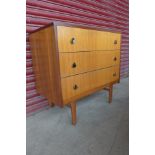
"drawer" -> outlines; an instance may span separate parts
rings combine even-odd
[[[83,51],[102,50],[115,50],[120,49],[120,36],[122,36],[118,33],[114,33],[110,32],[93,30],[89,29],[75,28],[62,26],[58,26],[57,28],[58,40],[58,44],[59,52],[72,52]]]
[[[105,68],[116,65],[119,65],[120,61],[120,51],[118,50],[116,51],[100,51],[86,52],[68,53],[60,53],[60,57],[59,55],[60,61],[60,69],[61,77],[65,77],[68,76],[82,73],[95,70],[98,69]]]
[[[86,73],[77,75],[64,78],[61,79],[62,90],[63,98],[64,103],[70,102],[69,101],[69,100],[74,98],[74,97],[82,95],[82,94],[98,87],[100,87],[111,82],[115,81],[119,79],[119,66],[113,66],[115,67],[105,68],[107,69],[102,69],[91,72]]]
[[[89,43],[90,41],[89,46],[90,46],[92,50],[118,50],[120,49],[121,35],[120,33],[115,33],[103,31],[91,30],[89,30]]]

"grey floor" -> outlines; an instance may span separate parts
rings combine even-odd
[[[71,120],[70,109],[67,107],[63,108],[63,109],[56,107],[44,110],[31,116],[27,117],[27,155],[129,155],[129,111],[128,82],[128,78],[126,78],[121,80],[120,84],[116,84],[114,87],[113,96],[113,100],[112,104],[108,104],[107,101],[108,93],[105,91],[101,91],[94,94],[90,96],[84,98],[77,103],[77,122],[76,126],[71,126]]]

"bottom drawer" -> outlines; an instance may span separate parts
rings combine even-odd
[[[74,98],[75,96],[79,96],[88,91],[104,85],[117,80],[119,79],[119,66],[114,66],[109,68],[97,70],[92,72],[89,72],[82,74],[77,75],[64,78],[61,79],[62,91],[63,99],[64,103],[70,102],[69,101],[69,100]]]

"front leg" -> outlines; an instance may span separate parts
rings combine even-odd
[[[54,107],[55,105],[52,101],[50,104],[51,107]]]
[[[112,101],[112,97],[113,89],[113,85],[110,85],[109,88],[109,103],[113,102]]]
[[[69,105],[71,105],[71,110],[72,120],[72,124],[75,125],[76,123],[76,104],[77,103],[73,102]]]

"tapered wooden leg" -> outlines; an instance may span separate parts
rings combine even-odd
[[[76,104],[77,103],[73,102],[69,105],[71,105],[71,110],[72,120],[72,124],[75,125],[76,123]]]
[[[112,97],[113,85],[110,85],[109,88],[109,103],[113,102],[112,101]]]
[[[50,104],[51,107],[54,107],[55,105],[52,101]]]

